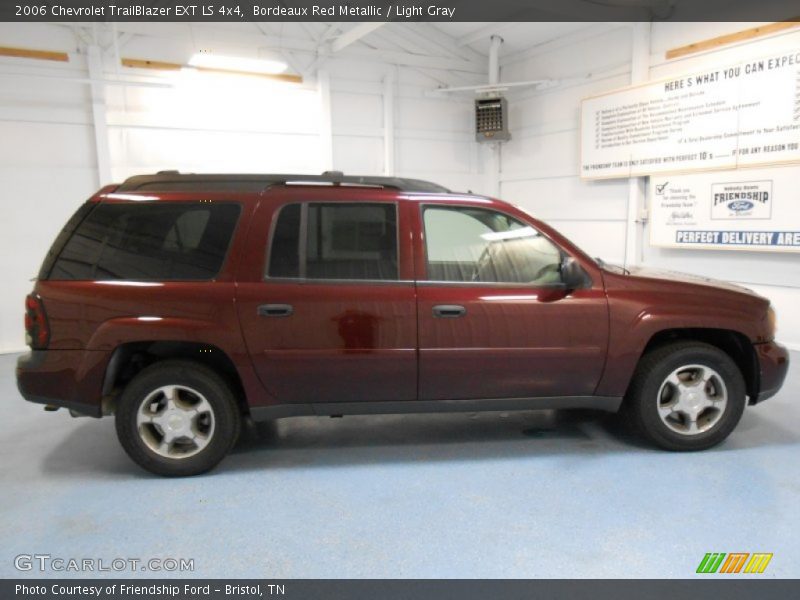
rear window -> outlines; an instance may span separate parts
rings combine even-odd
[[[49,280],[208,280],[216,277],[224,261],[240,211],[239,204],[190,202],[160,203],[103,203],[98,205],[82,220],[56,259],[49,276]]]

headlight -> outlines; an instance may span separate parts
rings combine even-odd
[[[777,328],[776,313],[773,307],[770,305],[768,309],[767,318],[770,332],[772,337],[774,338]]]

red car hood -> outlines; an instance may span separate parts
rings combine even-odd
[[[627,268],[627,274],[632,277],[661,280],[673,282],[700,285],[741,293],[756,297],[760,297],[757,293],[750,289],[743,286],[724,281],[702,276],[673,271],[637,266],[632,266]]]

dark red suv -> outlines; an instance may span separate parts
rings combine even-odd
[[[268,419],[293,416],[456,411],[586,408],[625,412],[645,436],[667,450],[693,450],[711,447],[730,435],[745,408],[777,393],[788,369],[788,353],[774,341],[775,317],[768,301],[744,288],[696,277],[612,266],[593,259],[547,225],[518,208],[492,198],[454,193],[428,182],[400,178],[285,175],[193,175],[163,172],[103,188],[71,217],[44,261],[32,294],[26,298],[26,326],[31,352],[18,360],[18,388],[27,400],[95,417],[115,414],[118,437],[130,457],[145,469],[164,475],[191,475],[213,468],[235,444],[243,418]]]

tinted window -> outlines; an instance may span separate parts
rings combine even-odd
[[[268,273],[269,277],[304,277],[309,279],[364,280],[396,280],[398,276],[397,233],[396,206],[392,204],[348,203],[310,203],[303,206],[296,204],[283,207],[280,212],[274,229],[271,247]],[[305,227],[305,236],[300,235]]]
[[[301,208],[301,204],[291,204],[283,207],[280,211],[273,233],[268,274],[272,277],[300,277],[300,263],[299,252]]]
[[[214,278],[220,270],[230,242],[240,210],[238,205],[229,203],[104,203],[96,206],[77,228],[57,259],[50,275],[50,279],[85,280],[206,280]]]
[[[58,256],[71,237],[74,231],[87,215],[88,215],[96,205],[90,202],[86,202],[81,205],[64,226],[49,250],[43,262],[38,275],[38,279],[42,280],[46,280],[51,272]]]
[[[561,252],[555,245],[533,228],[502,213],[489,210],[464,207],[426,207],[424,212],[428,280],[437,281],[518,283],[530,283],[536,285],[543,285],[560,282]]]

